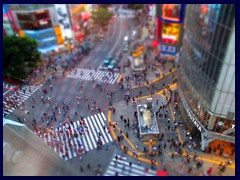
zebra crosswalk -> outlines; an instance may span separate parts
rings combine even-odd
[[[42,85],[27,85],[25,86],[24,86],[16,92],[12,93],[10,93],[6,94],[3,98],[3,116],[6,116],[12,113],[16,108],[17,107],[21,106],[24,101],[25,101],[37,91]]]
[[[103,112],[86,118],[84,118],[84,123],[81,121],[76,121],[71,124],[65,124],[55,129],[51,129],[43,135],[39,135],[44,141],[46,143],[61,157],[66,160],[70,159],[77,156],[79,149],[89,151],[93,149],[97,148],[97,144],[99,137],[99,132],[101,132],[100,138],[103,145],[113,141],[110,131],[106,128],[107,126],[107,121],[105,116]]]
[[[98,70],[92,69],[90,69],[76,68],[70,72],[66,77],[69,78],[85,80],[91,81],[94,80],[97,82],[112,84],[116,81],[120,74],[118,73],[114,73],[114,74],[110,72]]]
[[[154,176],[156,175],[156,171],[151,169],[146,170],[143,166],[135,165],[137,164],[132,164],[130,168],[129,163],[129,161],[127,161],[127,158],[123,156],[117,155],[118,157],[117,161],[115,158],[116,155],[114,155],[114,156],[108,167],[105,172],[104,176],[115,176],[116,174],[116,173],[120,176]]]
[[[6,83],[3,82],[3,89],[11,89],[15,87],[14,85],[10,85]]]

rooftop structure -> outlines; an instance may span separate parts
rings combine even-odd
[[[151,135],[158,135],[159,133],[158,125],[157,123],[155,111],[153,106],[152,105],[152,100],[150,97],[147,104],[142,104],[137,106],[138,118],[139,124],[139,128],[140,138],[144,137],[142,136],[146,136],[150,137]],[[150,136],[148,136],[149,134]]]

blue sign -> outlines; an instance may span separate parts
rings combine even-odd
[[[7,14],[7,7],[8,5],[7,4],[3,4],[3,14]]]
[[[163,52],[167,52],[173,54],[177,53],[176,52],[176,47],[172,46],[164,45],[160,45],[160,51]]]

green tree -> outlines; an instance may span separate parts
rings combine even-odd
[[[40,54],[37,49],[38,46],[37,41],[28,37],[7,36],[4,36],[3,43],[3,64],[4,76],[6,76],[9,78],[21,80],[21,79],[25,79],[27,75],[26,73],[26,69],[28,68],[35,67],[39,61],[40,59]]]
[[[144,9],[144,4],[128,4],[128,8],[131,9],[135,10],[136,11],[142,9]]]
[[[107,8],[112,4],[99,4],[99,7],[102,8]]]
[[[113,15],[113,13],[108,11],[109,10],[104,8],[100,8],[92,12],[92,17],[91,17],[94,23],[102,28],[106,26],[109,22],[111,19]]]

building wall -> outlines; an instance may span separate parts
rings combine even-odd
[[[220,115],[218,116],[225,117],[230,116],[230,118],[235,119],[235,30],[233,30],[228,46],[225,58],[224,59],[222,68],[220,76],[217,83],[216,88],[211,106],[211,111],[215,112],[215,113]],[[232,115],[228,113],[233,113]]]
[[[39,46],[39,50],[41,51],[45,51],[58,50],[59,47],[63,44],[64,44],[64,40],[65,36],[63,35],[63,31],[61,27],[61,23],[57,12],[56,7],[54,4],[25,4],[19,5],[11,4],[13,5],[9,5],[14,21],[16,24],[19,30],[19,34],[23,36],[27,36],[37,40]],[[34,28],[34,29],[26,27],[23,27],[23,23],[29,22],[24,20],[20,20],[18,17],[19,13],[21,15],[27,14],[25,15],[29,15],[32,13],[30,22],[34,24],[36,21],[40,22],[40,20],[36,20],[35,17],[35,13],[42,11],[43,11],[47,10],[49,14],[49,25],[45,27],[43,27],[39,29]],[[45,21],[44,17],[41,21]],[[64,19],[68,18],[68,14],[66,18]],[[39,26],[36,27],[40,27],[40,24]],[[71,28],[70,25],[69,28]]]
[[[211,133],[206,133],[215,138],[220,138],[221,134],[225,136],[235,136],[235,5],[229,4],[195,4],[191,5],[187,5],[186,16],[184,24],[184,33],[181,51],[181,67],[179,73],[179,86],[182,97],[199,123],[204,130],[211,131]]]

